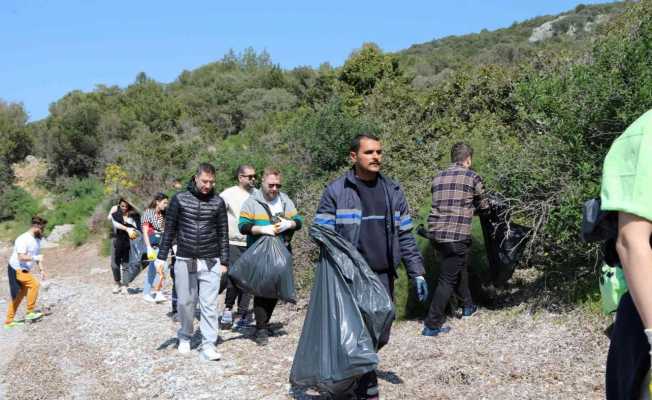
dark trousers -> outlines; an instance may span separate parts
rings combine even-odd
[[[115,283],[120,284],[127,284],[127,270],[126,266],[128,266],[130,253],[130,245],[128,241],[121,240],[114,237],[112,246],[111,267]]]
[[[446,307],[454,290],[463,298],[465,308],[472,305],[472,301],[468,284],[468,275],[467,264],[472,240],[468,240],[455,242],[433,242],[434,246],[441,256],[440,270],[437,284],[428,314],[424,322],[427,327],[432,328],[441,328],[444,323],[446,318],[445,313]]]
[[[262,297],[254,296],[254,313],[256,321],[256,329],[266,329],[272,314],[277,304],[278,299],[272,298],[266,298]]]
[[[375,370],[367,373],[361,376],[355,389],[355,397],[363,399],[374,396],[378,394],[378,382],[377,373]],[[387,291],[393,302],[394,300],[394,284],[395,278],[392,272],[387,272],[383,273],[375,273]],[[379,350],[383,347],[388,344],[391,332],[391,323],[385,332],[384,331],[379,339]]]
[[[248,310],[252,295],[243,291],[234,284],[227,274],[222,274],[220,289],[220,294],[226,289],[225,302],[225,308],[231,311],[237,300],[238,304],[238,311],[242,313]],[[234,264],[247,249],[245,246],[241,246],[229,245],[230,258],[229,263],[232,267]]]
[[[629,293],[625,293],[622,297],[618,308],[614,327],[611,338],[606,367],[606,399],[612,400],[639,399],[641,386],[647,372],[650,368],[650,358],[649,353],[650,349],[641,319]]]

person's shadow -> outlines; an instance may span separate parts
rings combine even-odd
[[[402,384],[405,382],[397,374],[392,371],[389,371],[377,370],[377,374],[378,378],[395,385]]]
[[[159,347],[155,350],[160,351],[166,350],[170,348],[177,348],[179,341],[177,337],[173,337],[168,339],[159,345]],[[194,333],[190,340],[191,344],[191,349],[196,349],[201,346],[202,338],[201,332],[198,327]],[[221,340],[218,336],[218,344]]]

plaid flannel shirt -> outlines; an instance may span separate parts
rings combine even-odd
[[[431,238],[439,242],[451,242],[467,240],[471,238],[471,230],[472,218],[476,210],[489,208],[489,204],[484,194],[484,189],[482,178],[472,170],[455,163],[439,173],[433,180],[432,187],[432,207],[428,219],[428,225]]]

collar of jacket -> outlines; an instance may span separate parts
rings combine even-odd
[[[399,185],[390,179],[386,177],[381,173],[378,173],[378,178],[385,187],[390,188],[397,190],[399,187]],[[351,167],[346,174],[346,180],[351,184],[357,187],[357,176],[356,178],[354,167]]]
[[[199,199],[203,201],[206,201],[213,197],[215,194],[215,192],[213,188],[208,194],[204,194],[199,191],[195,183],[195,180],[193,176],[189,181],[187,185],[187,190],[194,196]]]
[[[250,196],[251,197],[256,200],[260,201],[267,204],[267,200],[264,196],[262,189],[254,189]],[[277,196],[280,200],[282,204],[286,204],[289,197],[283,192],[279,192],[278,196]]]

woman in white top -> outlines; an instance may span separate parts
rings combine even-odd
[[[147,248],[148,260],[154,260],[158,251],[158,247],[164,230],[165,216],[165,211],[169,203],[168,195],[162,193],[157,193],[145,211],[141,219],[141,223],[143,230],[143,238]],[[145,301],[158,303],[166,301],[166,299],[157,287],[161,285],[161,280],[165,271],[157,271],[154,264],[154,261],[150,261],[145,276],[143,287],[143,295]],[[151,291],[154,286],[154,292]]]

